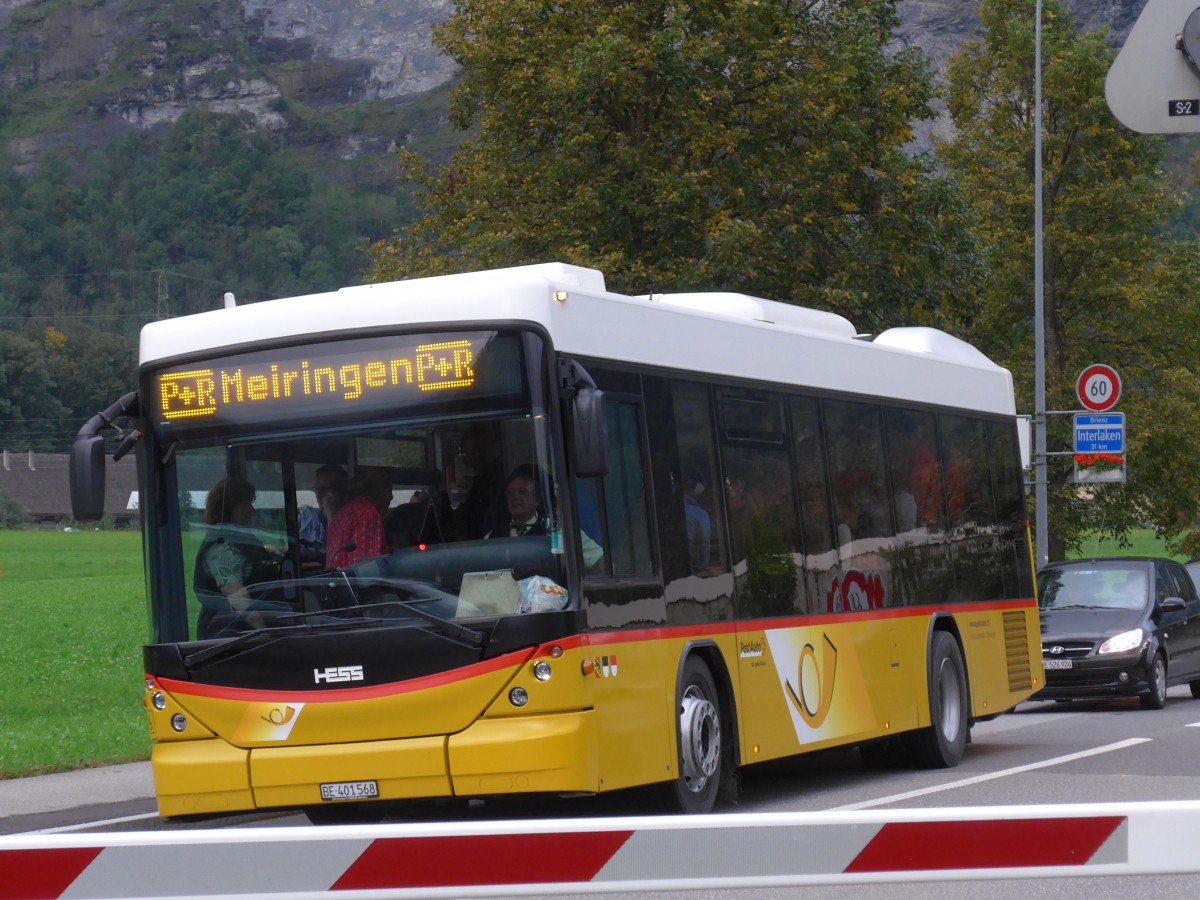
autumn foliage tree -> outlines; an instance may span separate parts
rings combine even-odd
[[[1058,558],[1096,529],[1119,538],[1133,526],[1149,522],[1169,536],[1183,536],[1195,517],[1200,488],[1200,449],[1178,423],[1197,421],[1200,386],[1194,370],[1200,324],[1196,302],[1198,259],[1195,245],[1173,241],[1163,231],[1174,202],[1161,167],[1165,145],[1162,138],[1132,133],[1115,120],[1106,106],[1104,83],[1114,55],[1107,30],[1080,33],[1059,0],[1045,0],[1043,27],[1043,152],[1045,360],[1048,410],[1075,410],[1075,378],[1088,363],[1113,365],[1123,377],[1126,395],[1119,409],[1127,413],[1128,483],[1082,492],[1072,483],[1071,456],[1050,457],[1049,557]],[[1013,372],[1021,410],[1034,409],[1034,227],[1034,0],[984,0],[980,12],[983,32],[956,53],[949,70],[949,105],[956,136],[938,149],[971,206],[988,265],[976,299],[946,307],[948,322]],[[1048,450],[1066,453],[1072,446],[1069,416],[1051,416]]]
[[[936,308],[949,296],[969,293],[976,258],[951,185],[936,175],[929,157],[905,152],[915,122],[931,119],[932,80],[926,61],[916,51],[888,49],[897,20],[892,0],[686,0],[459,0],[454,17],[436,31],[436,42],[463,68],[452,121],[469,136],[446,168],[434,170],[412,152],[400,151],[401,178],[413,186],[419,215],[411,225],[372,247],[371,281],[555,260],[593,266],[605,272],[611,289],[630,291],[720,288],[835,309],[869,329]]]

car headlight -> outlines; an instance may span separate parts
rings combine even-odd
[[[1102,644],[1098,651],[1099,655],[1126,652],[1136,649],[1143,643],[1144,633],[1141,627],[1112,636]]]

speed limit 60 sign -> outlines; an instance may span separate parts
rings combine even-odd
[[[1078,398],[1083,407],[1094,412],[1102,412],[1114,408],[1121,395],[1121,380],[1115,370],[1104,364],[1093,364],[1085,368],[1078,377],[1076,389]]]

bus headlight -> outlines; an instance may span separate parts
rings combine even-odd
[[[509,694],[509,699],[511,704],[516,707],[522,707],[527,704],[529,698],[526,690],[521,687],[514,687]]]
[[[187,718],[182,714],[176,713],[171,719],[171,725],[172,729],[179,733],[184,732],[187,727]]]
[[[154,708],[161,711],[165,708],[166,704],[165,696],[162,692],[156,691],[151,695],[151,702]]]
[[[534,664],[533,671],[535,677],[539,682],[548,682],[552,676],[552,669],[548,662],[540,660]]]

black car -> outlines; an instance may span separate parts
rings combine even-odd
[[[1111,558],[1054,562],[1039,570],[1037,580],[1045,686],[1033,699],[1054,700],[1137,695],[1145,708],[1162,709],[1168,685],[1188,683],[1194,697],[1200,697],[1200,598],[1192,578],[1180,563],[1165,558]]]

